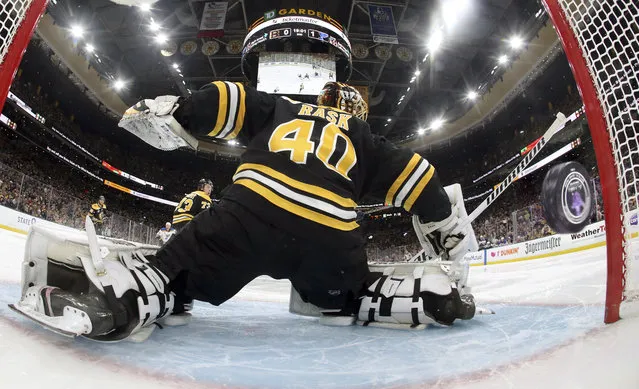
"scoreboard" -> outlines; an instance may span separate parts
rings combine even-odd
[[[304,16],[284,16],[254,23],[245,39],[242,54],[242,71],[254,85],[257,81],[257,75],[259,52],[289,52],[298,53],[303,52],[334,55],[336,64],[336,80],[345,82],[349,79],[352,71],[352,58],[350,42],[342,29],[334,24],[321,19]]]

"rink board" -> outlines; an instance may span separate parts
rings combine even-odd
[[[143,370],[152,375],[168,375],[177,380],[240,388],[367,388],[424,384],[488,372],[495,368],[541,355],[601,327],[602,308],[598,306],[544,306],[490,305],[498,314],[458,323],[450,328],[434,326],[422,331],[404,331],[358,327],[328,327],[320,325],[316,318],[306,318],[290,314],[286,303],[241,300],[234,299],[219,307],[199,303],[195,306],[193,323],[186,327],[157,329],[147,342],[139,344],[130,343],[102,344],[84,339],[69,340],[53,334],[10,312],[6,305],[18,300],[20,292],[17,284],[0,282],[0,319],[27,330],[29,335],[67,350],[118,368]]]

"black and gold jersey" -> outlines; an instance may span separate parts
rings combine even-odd
[[[450,204],[433,166],[426,160],[408,149],[398,148],[383,138],[372,134],[368,124],[346,112],[334,108],[298,102],[284,97],[272,96],[241,84],[228,82],[214,82],[193,93],[191,103],[192,115],[189,119],[189,130],[196,135],[230,140],[238,138],[247,148],[224,198],[241,204],[260,217],[291,233],[313,238],[335,246],[352,247],[362,243],[355,207],[366,194],[415,214],[429,221],[439,221],[450,215]]]
[[[210,207],[211,203],[210,197],[204,191],[194,191],[183,198],[174,210],[172,222],[175,228],[182,226],[193,219],[198,213]]]
[[[106,204],[95,203],[93,204],[92,204],[88,213],[88,214],[94,223],[98,223],[100,224],[104,222],[104,219],[106,215]]]

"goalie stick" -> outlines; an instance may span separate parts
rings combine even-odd
[[[471,223],[485,211],[512,183],[538,154],[541,150],[555,134],[564,127],[566,123],[575,119],[578,115],[578,110],[568,118],[562,113],[558,113],[555,120],[533,148],[528,152],[524,158],[511,172],[503,181],[496,185],[492,192],[485,198],[480,205],[475,208],[461,224],[460,229]]]
[[[486,210],[515,180],[519,176],[535,157],[539,154],[541,150],[555,134],[559,132],[567,123],[573,121],[581,115],[581,109],[567,117],[561,112],[558,113],[555,120],[542,136],[534,147],[528,152],[524,158],[511,172],[506,178],[494,187],[494,188],[482,202],[479,206],[478,206],[469,214],[467,218],[460,223],[460,228],[462,229],[470,224]],[[425,254],[423,248],[415,257],[420,258]]]

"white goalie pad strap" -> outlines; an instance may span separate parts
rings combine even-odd
[[[424,302],[421,296],[421,292],[429,292],[441,295],[449,295],[452,291],[448,276],[440,268],[430,267],[416,267],[411,275],[394,275],[384,274],[368,288],[370,295],[362,297],[358,315],[358,320],[366,323],[371,322],[380,322],[416,326],[420,324],[428,324],[436,322],[424,309]]]
[[[71,229],[48,226],[31,226],[25,246],[25,252],[22,265],[22,275],[21,280],[23,297],[30,286],[47,286],[48,266],[49,261],[53,261],[58,265],[71,269],[84,271],[84,266],[81,258],[91,259],[91,255],[87,236],[85,232]],[[141,244],[118,239],[99,237],[100,255],[104,262],[111,260],[119,261],[119,254],[125,252],[137,252],[143,255],[155,254],[159,246]]]
[[[108,299],[121,298],[124,293],[130,290],[138,292],[137,302],[139,321],[131,333],[134,333],[142,327],[148,326],[171,312],[174,304],[173,294],[168,293],[168,278],[149,264],[142,254],[135,252],[125,252],[120,255],[120,262],[110,261],[105,263],[107,270],[105,275],[97,277]]]

